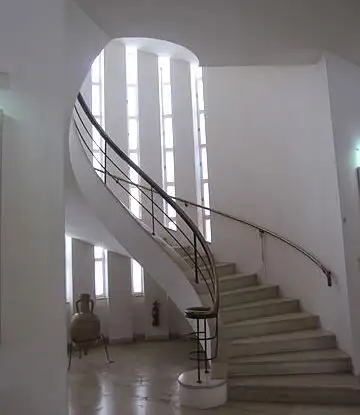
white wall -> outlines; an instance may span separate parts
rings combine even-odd
[[[10,91],[0,91],[0,105],[4,110],[5,117],[3,143],[1,182],[2,202],[1,254],[1,311],[0,388],[1,414],[6,415],[25,413],[63,415],[67,413],[65,296],[64,239],[64,139],[67,135],[68,125],[74,97],[85,74],[84,68],[99,44],[100,32],[87,17],[69,2],[62,0],[36,0],[29,2],[13,0],[1,3],[0,24],[0,72],[9,73]],[[18,252],[23,253],[19,259]]]
[[[132,306],[133,305],[131,287],[131,258],[118,255],[112,252],[108,252],[108,285],[109,307],[109,336],[112,341],[128,341],[132,340],[134,336]]]
[[[84,241],[73,238],[72,241],[72,274],[73,308],[75,311],[75,304],[79,297],[83,293],[88,293],[94,300],[95,296],[95,281],[94,258],[94,246]]]
[[[359,186],[356,174],[356,168],[358,164],[356,148],[360,147],[360,68],[348,62],[333,55],[326,55],[330,98],[330,102],[334,136],[335,149],[343,229],[347,277],[347,284],[353,345],[353,362],[358,375],[360,371],[360,323],[359,319],[360,311],[360,271],[359,267],[360,259],[359,255],[360,249],[360,219]],[[343,290],[347,290],[344,285]]]
[[[286,295],[301,299],[305,309],[320,315],[323,326],[337,334],[340,347],[351,353],[345,285],[346,277],[342,239],[341,222],[325,61],[321,60],[317,65],[289,67],[260,67],[206,68],[204,74],[211,205],[215,208],[265,226],[287,237],[317,255],[335,274],[339,282],[333,288],[328,288],[323,274],[299,254],[279,243],[266,239],[266,281],[279,284]],[[239,270],[257,270],[260,265],[259,241],[257,233],[231,221],[213,216],[213,248],[218,259],[233,261],[236,257]]]
[[[66,397],[66,350],[64,262],[63,141],[65,134],[64,104],[62,92],[63,68],[64,0],[35,0],[31,2],[13,0],[1,2],[0,25],[0,72],[9,73],[11,89],[6,92],[0,89],[0,103],[5,115],[2,153],[1,190],[2,211],[1,240],[1,330],[0,361],[0,392],[1,414],[11,415],[19,413],[65,415],[67,406]]]

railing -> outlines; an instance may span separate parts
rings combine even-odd
[[[217,357],[218,349],[218,324],[219,296],[218,279],[216,271],[214,258],[206,241],[196,225],[174,199],[170,196],[154,181],[125,153],[120,149],[99,124],[80,93],[74,109],[74,125],[79,138],[87,155],[100,178],[124,206],[128,208],[131,214],[136,213],[136,217],[152,235],[171,241],[171,247],[182,254],[182,258],[187,261],[195,283],[203,282],[206,286],[210,299],[210,305],[206,307],[194,307],[186,310],[186,316],[191,319],[196,320],[196,327],[197,349],[194,353],[198,372],[198,382],[202,383],[201,368],[201,362],[204,362],[204,371],[208,374],[209,362]],[[207,319],[215,319],[215,327],[210,334]],[[208,350],[208,344],[211,340],[211,354]],[[200,330],[200,320],[203,320],[203,329]],[[130,210],[129,206],[138,207]],[[173,232],[170,227],[178,231]],[[134,192],[133,188],[139,191]]]
[[[251,222],[216,209],[201,205],[183,198],[172,196],[172,199],[179,203],[183,204],[185,208],[189,206],[195,207],[226,218],[240,223],[257,230],[259,233],[261,240],[267,235],[282,242],[283,243],[291,247],[302,254],[317,266],[326,277],[328,286],[331,287],[333,283],[333,279],[334,275],[328,267],[322,263],[322,261],[313,254],[298,244],[275,232]],[[116,176],[112,176],[115,181],[122,181],[122,179]],[[261,253],[262,259],[264,254],[262,245],[261,249]],[[144,186],[142,186],[143,189],[148,191],[151,190]]]

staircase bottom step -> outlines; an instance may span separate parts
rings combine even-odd
[[[269,402],[311,404],[352,405],[360,405],[360,382],[354,375],[303,375],[247,377],[235,378],[229,380],[229,398],[235,401],[246,401]]]

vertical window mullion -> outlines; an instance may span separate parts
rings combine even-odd
[[[104,100],[104,51],[102,51],[96,58],[93,63],[91,69],[91,97],[92,113],[96,108],[96,112],[94,115],[99,124],[105,129]],[[104,156],[105,143],[103,138],[99,136],[98,132],[93,127],[92,134],[93,143],[92,146],[96,153],[96,157],[93,157],[93,167],[102,170],[105,165],[105,154]],[[97,170],[96,172],[103,182],[105,179],[105,172]],[[94,143],[96,142],[99,146],[99,147]]]
[[[128,143],[128,156],[138,165],[140,165],[139,121],[138,96],[138,84],[137,49],[127,46],[126,49],[126,63],[125,61],[126,70],[127,111]],[[132,291],[133,295],[144,295],[143,267],[136,261],[131,258],[131,275]],[[138,187],[131,184],[129,186],[129,208],[132,214],[140,219],[142,215],[140,200],[140,192]],[[139,184],[139,176],[134,170],[129,167],[129,178],[134,184]]]
[[[194,102],[196,106],[197,132],[197,148],[199,152],[198,157],[200,164],[199,174],[200,176],[200,193],[202,204],[209,208],[209,191],[208,168],[208,164],[206,140],[205,117],[205,111],[203,87],[202,67],[199,67],[194,68],[193,76],[195,89],[195,98]],[[203,208],[200,213],[202,227],[204,236],[207,241],[211,243],[211,212]]]
[[[160,115],[161,135],[162,160],[163,186],[164,190],[168,192],[169,187],[171,190],[171,196],[175,196],[175,168],[173,135],[172,112],[171,78],[170,73],[170,59],[165,57],[158,57],[159,88]],[[176,212],[169,204],[164,201],[164,209],[167,215],[164,215],[164,223],[168,228],[176,230]]]

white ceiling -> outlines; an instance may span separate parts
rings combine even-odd
[[[75,0],[85,12],[112,38],[129,37],[162,39],[182,45],[193,52],[204,66],[219,65],[285,64],[307,63],[316,61],[322,51],[328,51],[348,59],[360,65],[360,0],[180,0]]]

